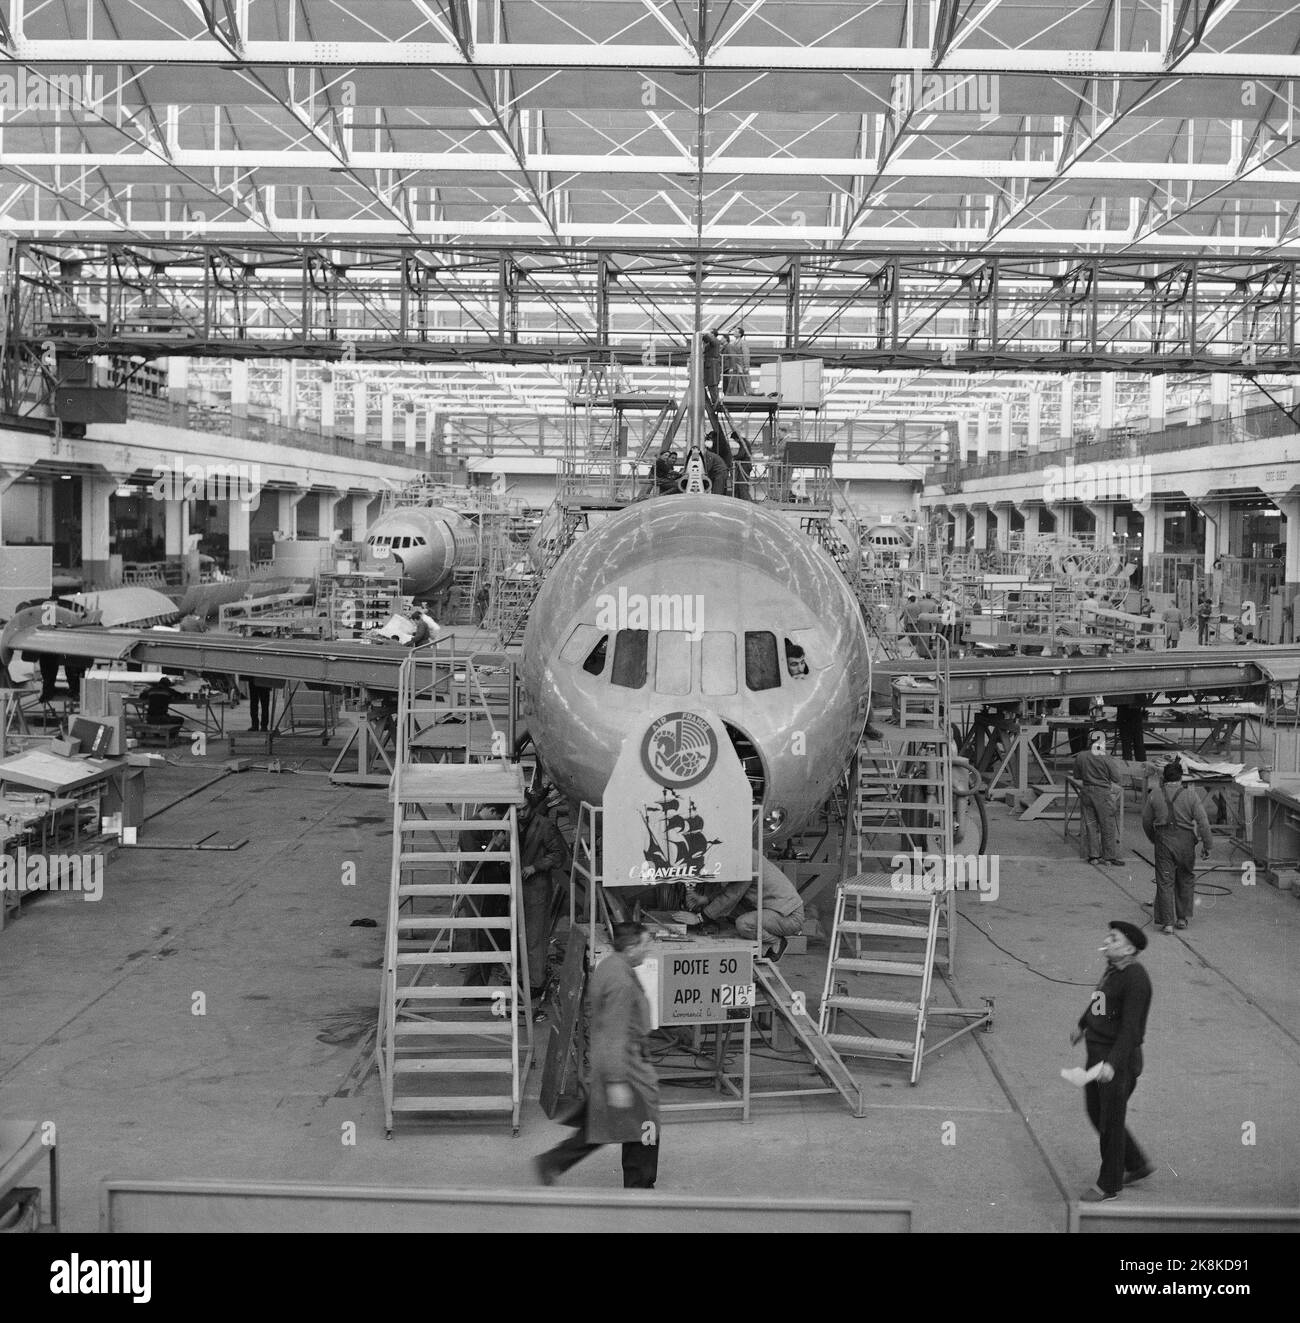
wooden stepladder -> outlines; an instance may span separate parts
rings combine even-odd
[[[528,996],[529,977],[524,933],[516,810],[525,800],[522,770],[506,762],[413,764],[409,759],[418,662],[412,657],[403,664],[399,690],[398,747],[390,793],[394,811],[390,885],[377,1052],[384,1097],[386,1133],[391,1137],[396,1115],[489,1113],[509,1116],[514,1133],[518,1134],[523,1085],[531,1060],[533,1038]],[[508,805],[505,818],[486,822],[474,813],[483,804]]]

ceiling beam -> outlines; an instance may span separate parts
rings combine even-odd
[[[696,73],[700,67],[695,51],[671,44],[480,42],[467,48],[451,42],[276,40],[244,39],[241,61],[245,66],[344,68],[505,68],[618,69]],[[819,45],[775,46],[728,44],[711,48],[705,57],[705,71],[910,72],[931,68],[929,46],[860,47]],[[128,63],[189,66],[230,65],[231,47],[214,37],[182,39],[32,39],[14,35],[9,57],[24,64]],[[1165,51],[988,48],[964,46],[951,71],[1053,76],[1166,77]],[[1179,60],[1179,77],[1300,77],[1300,58],[1259,49],[1218,52],[1192,49]]]

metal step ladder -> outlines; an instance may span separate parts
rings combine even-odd
[[[925,1049],[926,1026],[943,900],[939,895],[920,896],[897,890],[874,874],[845,881],[838,887],[830,954],[818,1028],[827,1043],[841,1055],[884,1058],[908,1065],[911,1085],[917,1082]]]
[[[463,624],[469,622],[473,617],[475,595],[481,582],[482,572],[478,565],[472,566],[458,566],[453,571],[453,576],[448,595],[447,615],[450,621]]]
[[[516,807],[525,801],[521,769],[508,763],[412,764],[410,745],[418,671],[433,669],[408,657],[399,678],[398,746],[390,792],[393,809],[392,858],[377,1050],[384,1101],[386,1134],[391,1137],[397,1117],[412,1114],[494,1114],[510,1117],[513,1133],[518,1133],[524,1079],[531,1063],[533,1036],[527,989],[529,977],[523,927]],[[505,983],[463,985],[465,976],[486,966],[501,972]],[[483,804],[508,804],[506,818],[494,823],[474,817],[474,809]],[[463,949],[466,937],[489,937],[474,950]],[[471,833],[491,836],[484,849]]]
[[[757,958],[754,964],[755,981],[766,1000],[785,1023],[824,1080],[844,1097],[855,1117],[865,1116],[865,1100],[861,1087],[832,1043],[825,1037],[809,1015],[800,993],[796,995],[789,986],[776,963],[766,958]]]
[[[521,640],[535,599],[546,579],[580,532],[586,531],[590,525],[587,511],[557,500],[551,508],[559,511],[559,525],[556,536],[536,572],[525,579],[512,581],[513,591],[509,601],[502,600],[495,607],[498,639],[503,649]],[[498,597],[500,585],[505,576],[498,580]]]
[[[881,1058],[907,1065],[911,1085],[918,1081],[924,1056],[976,1027],[991,1025],[991,1002],[979,1009],[931,1006],[934,974],[952,975],[955,963],[957,910],[953,882],[954,850],[954,793],[951,733],[948,728],[949,660],[942,640],[932,661],[933,701],[923,704],[919,721],[904,700],[895,701],[900,725],[883,724],[881,739],[865,738],[858,750],[854,850],[857,873],[839,884],[826,975],[818,1029],[842,1056]],[[955,1017],[966,1023],[940,1043],[926,1044],[928,1021],[936,1016]]]

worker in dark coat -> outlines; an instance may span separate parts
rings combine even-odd
[[[1209,645],[1213,608],[1211,600],[1203,594],[1198,601],[1196,616],[1198,628],[1198,645]]]
[[[701,452],[706,477],[709,481],[711,494],[724,496],[729,495],[730,481],[730,471],[725,461],[715,451],[705,450]]]
[[[680,491],[679,483],[682,475],[677,463],[678,456],[675,450],[670,449],[661,453],[655,460],[653,471],[653,477],[657,494],[674,494]]]
[[[1099,1135],[1101,1163],[1097,1184],[1080,1197],[1085,1203],[1116,1199],[1123,1186],[1149,1177],[1156,1170],[1126,1127],[1126,1106],[1143,1068],[1142,1044],[1153,991],[1149,976],[1136,957],[1148,944],[1143,931],[1129,922],[1112,920],[1102,949],[1108,965],[1070,1039],[1072,1044],[1085,1040],[1087,1070],[1100,1065],[1099,1074],[1084,1087],[1087,1116]]]
[[[585,1104],[570,1122],[575,1128],[570,1138],[533,1160],[539,1180],[546,1185],[604,1144],[621,1143],[624,1188],[654,1189],[657,1176],[659,1148],[659,1102],[657,1077],[647,1049],[651,1012],[635,972],[650,947],[646,929],[640,923],[621,923],[614,927],[614,951],[603,957],[588,981],[587,1004],[590,1033],[589,1071]]]
[[[1144,721],[1146,697],[1141,695],[1122,696],[1116,703],[1116,728],[1124,761],[1145,762],[1146,756]]]
[[[753,463],[752,451],[745,437],[733,430],[731,437],[731,447],[734,457],[732,493],[737,499],[750,500],[750,479]]]
[[[1211,828],[1201,795],[1193,788],[1184,786],[1182,764],[1175,759],[1164,768],[1160,785],[1149,790],[1144,808],[1142,822],[1145,835],[1155,846],[1156,894],[1153,923],[1165,933],[1187,927],[1193,914],[1195,901],[1195,845],[1199,835],[1204,859],[1208,858],[1212,848]]]
[[[145,722],[151,726],[169,728],[174,732],[180,730],[183,725],[183,716],[170,712],[170,703],[181,698],[174,688],[171,678],[164,675],[157,681],[145,687],[140,696],[145,704]]]
[[[272,699],[271,686],[258,677],[244,676],[243,680],[248,692],[250,719],[249,731],[269,731]]]
[[[408,614],[408,619],[414,628],[414,632],[408,642],[408,646],[413,649],[423,646],[431,642],[433,638],[433,631],[429,617],[417,606],[413,605]]]
[[[510,879],[509,864],[498,861],[479,862],[467,860],[460,865],[461,879],[468,885],[476,883],[508,886]],[[510,908],[509,895],[483,891],[471,898],[479,919],[508,920]],[[465,833],[467,851],[498,853],[507,850],[508,831],[484,830]],[[509,938],[505,927],[472,929],[472,949],[481,952],[508,952]],[[464,980],[465,986],[488,986],[500,976],[509,981],[508,966],[504,960],[499,965],[483,962],[471,964]],[[480,808],[476,815],[479,820],[499,824],[508,812],[508,806],[488,804]]]
[[[556,824],[545,810],[543,794],[530,794],[519,816],[519,844],[522,882],[524,927],[532,998],[540,998],[545,991],[547,955],[550,936],[552,901],[557,875],[561,875],[567,859],[567,848]]]

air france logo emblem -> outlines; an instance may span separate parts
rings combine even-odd
[[[684,788],[697,784],[707,776],[717,761],[718,741],[706,718],[691,712],[676,712],[658,718],[647,731],[641,744],[641,759],[643,767],[652,780],[662,785]]]

